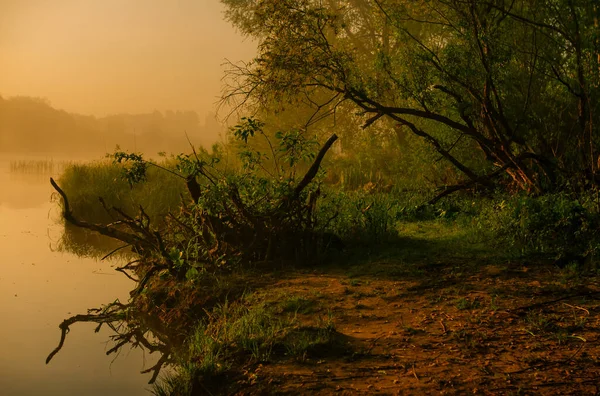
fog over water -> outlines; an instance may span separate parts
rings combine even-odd
[[[93,324],[74,325],[68,336],[63,350],[46,366],[45,357],[57,346],[60,336],[58,326],[63,319],[118,299],[126,302],[132,283],[112,269],[116,263],[62,253],[57,250],[62,230],[59,210],[51,200],[51,188],[48,182],[49,174],[11,171],[7,158],[0,156],[0,245],[2,268],[0,279],[0,314],[2,318],[0,337],[3,346],[0,355],[0,395],[144,395],[148,377],[138,373],[156,358],[149,356],[144,367],[144,357],[139,349],[118,357],[105,355],[111,331],[106,328],[95,334]]]
[[[118,143],[122,148],[154,154],[158,151],[177,152],[187,147],[187,136],[195,144],[210,145],[223,129],[214,119],[225,59],[235,61],[251,59],[256,46],[240,36],[223,19],[221,3],[216,0],[115,0],[93,1],[67,0],[0,0],[0,248],[3,270],[0,276],[0,338],[3,342],[0,358],[0,395],[125,395],[146,394],[148,375],[138,374],[143,367],[148,368],[156,357],[148,357],[145,366],[142,352],[136,351],[118,357],[104,355],[110,331],[93,332],[94,325],[74,324],[62,351],[47,366],[44,359],[60,340],[59,323],[65,318],[119,299],[126,300],[133,283],[112,269],[117,264],[56,251],[62,231],[57,204],[51,201],[52,190],[48,182],[49,176],[58,177],[60,170],[29,169],[49,161],[98,159]]]

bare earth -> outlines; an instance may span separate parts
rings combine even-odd
[[[296,273],[270,287],[279,296],[297,296],[315,303],[310,312],[296,314],[303,325],[316,325],[327,318],[333,321],[343,350],[325,350],[302,359],[289,359],[253,366],[247,371],[246,388],[237,394],[341,395],[372,394],[390,395],[461,394],[502,395],[506,394],[585,395],[600,394],[600,284],[597,277],[577,275],[575,271],[560,269],[546,263],[504,263],[500,266],[494,265],[429,264],[403,271],[398,263],[375,263],[369,275],[356,274],[350,277],[343,271]]]

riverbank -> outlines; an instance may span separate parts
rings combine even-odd
[[[546,394],[587,393],[598,377],[599,295],[597,253],[600,243],[596,230],[600,221],[596,195],[592,192],[535,195],[459,193],[433,204],[414,206],[414,197],[370,188],[348,191],[324,182],[318,170],[325,153],[337,137],[333,136],[325,143],[309,168],[289,170],[289,177],[275,178],[267,171],[257,175],[252,162],[236,170],[219,168],[219,153],[179,157],[176,171],[166,170],[187,186],[177,211],[170,211],[158,227],[142,206],[136,213],[97,203],[114,220],[109,224],[92,224],[72,209],[80,202],[90,202],[88,188],[70,198],[52,179],[53,186],[62,199],[66,222],[114,238],[139,255],[118,269],[136,282],[127,302],[112,302],[84,315],[75,315],[61,323],[62,339],[47,360],[59,353],[70,326],[82,321],[110,326],[115,332],[110,354],[131,343],[161,356],[148,371],[156,395],[278,394],[355,393],[488,393],[534,392],[543,388]],[[121,164],[131,191],[138,182],[155,193],[145,198],[161,201],[160,188],[145,176],[152,165],[136,154],[115,153],[114,159]],[[96,183],[100,191],[110,183]],[[82,183],[72,183],[72,192]],[[85,182],[95,186],[93,177]]]
[[[457,243],[450,238],[439,238],[438,226],[423,224],[420,238],[408,238],[396,245],[357,260],[346,257],[336,264],[325,268],[298,270],[248,278],[248,288],[242,302],[247,311],[269,312],[261,323],[284,322],[271,338],[263,337],[258,344],[265,348],[270,345],[270,353],[262,358],[240,347],[241,341],[220,344],[211,371],[199,371],[200,354],[189,354],[186,363],[180,377],[163,382],[157,394],[173,394],[186,387],[176,381],[190,381],[189,394],[414,394],[488,394],[539,393],[561,395],[595,393],[600,373],[600,280],[597,275],[572,268],[557,268],[551,261],[540,259],[515,259],[496,252],[473,249],[456,249]],[[312,346],[310,336],[306,336],[305,347],[295,350],[285,343],[285,335],[300,332],[314,336],[325,329],[328,335]],[[245,336],[245,340],[259,339],[256,328]],[[220,332],[205,332],[215,342],[219,342]]]

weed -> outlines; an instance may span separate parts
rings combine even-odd
[[[466,298],[462,298],[458,300],[457,300],[455,304],[458,309],[461,310],[468,310],[475,309],[480,307],[480,303],[478,299],[476,299],[470,300]]]
[[[305,314],[309,314],[314,312],[315,308],[315,302],[298,296],[290,296],[279,303],[280,307],[282,308],[283,312],[288,312]]]
[[[287,355],[295,357],[301,361],[306,361],[309,354],[319,357],[326,356],[326,347],[331,345],[334,340],[334,330],[327,328],[300,327],[289,332],[283,340],[283,344]]]
[[[162,375],[159,381],[152,386],[151,393],[156,396],[190,395],[192,392],[192,385],[194,377],[194,370],[189,370],[181,366],[175,373],[172,373]]]
[[[525,321],[528,325],[528,330],[534,334],[538,332],[550,332],[554,333],[560,329],[555,322],[549,315],[543,313],[531,311],[525,316]]]
[[[86,164],[68,164],[65,168],[59,182],[68,197],[74,213],[85,214],[87,221],[97,223],[107,223],[113,221],[110,215],[98,201],[98,197],[102,197],[108,208],[115,206],[132,216],[137,214],[141,205],[153,222],[162,223],[163,218],[169,211],[177,209],[181,203],[181,196],[185,191],[185,184],[177,178],[159,169],[149,168],[147,177],[149,182],[131,186],[121,176],[122,168],[105,160]],[[166,167],[172,166],[167,163],[162,164]]]
[[[327,311],[327,317],[323,318],[319,316],[318,321],[318,325],[323,328],[330,332],[335,332],[336,330],[333,313],[329,308]]]
[[[500,308],[499,307],[497,303],[497,296],[493,295],[490,302],[490,309],[495,312],[496,311]]]
[[[486,334],[482,332],[478,331],[472,331],[468,329],[463,328],[452,333],[452,338],[462,344],[469,349],[475,349],[482,348],[484,343],[488,338]]]
[[[351,279],[349,283],[350,285],[351,286],[356,287],[361,285],[361,282],[359,280],[355,279]]]

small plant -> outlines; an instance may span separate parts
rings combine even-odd
[[[292,296],[279,303],[284,312],[288,312],[305,314],[309,314],[313,312],[315,307],[315,302],[301,297],[296,296]]]
[[[466,298],[462,298],[456,301],[456,307],[460,310],[468,310],[475,309],[480,307],[480,301],[476,299],[470,300]]]
[[[551,332],[553,333],[559,330],[559,326],[555,322],[550,316],[541,312],[537,312],[531,311],[526,316],[525,320],[528,325],[529,331],[533,334],[540,332]]]
[[[300,327],[288,332],[283,340],[283,344],[288,356],[295,357],[301,361],[306,361],[309,356],[318,357],[323,357],[332,352],[346,353],[346,347],[341,345],[336,335],[335,327],[332,323],[326,324],[321,323],[316,327]]]
[[[356,287],[361,285],[361,282],[357,279],[352,279],[349,281],[349,285],[353,287]]]
[[[500,308],[499,307],[497,303],[497,296],[492,296],[490,303],[490,308],[492,311],[496,311]]]

